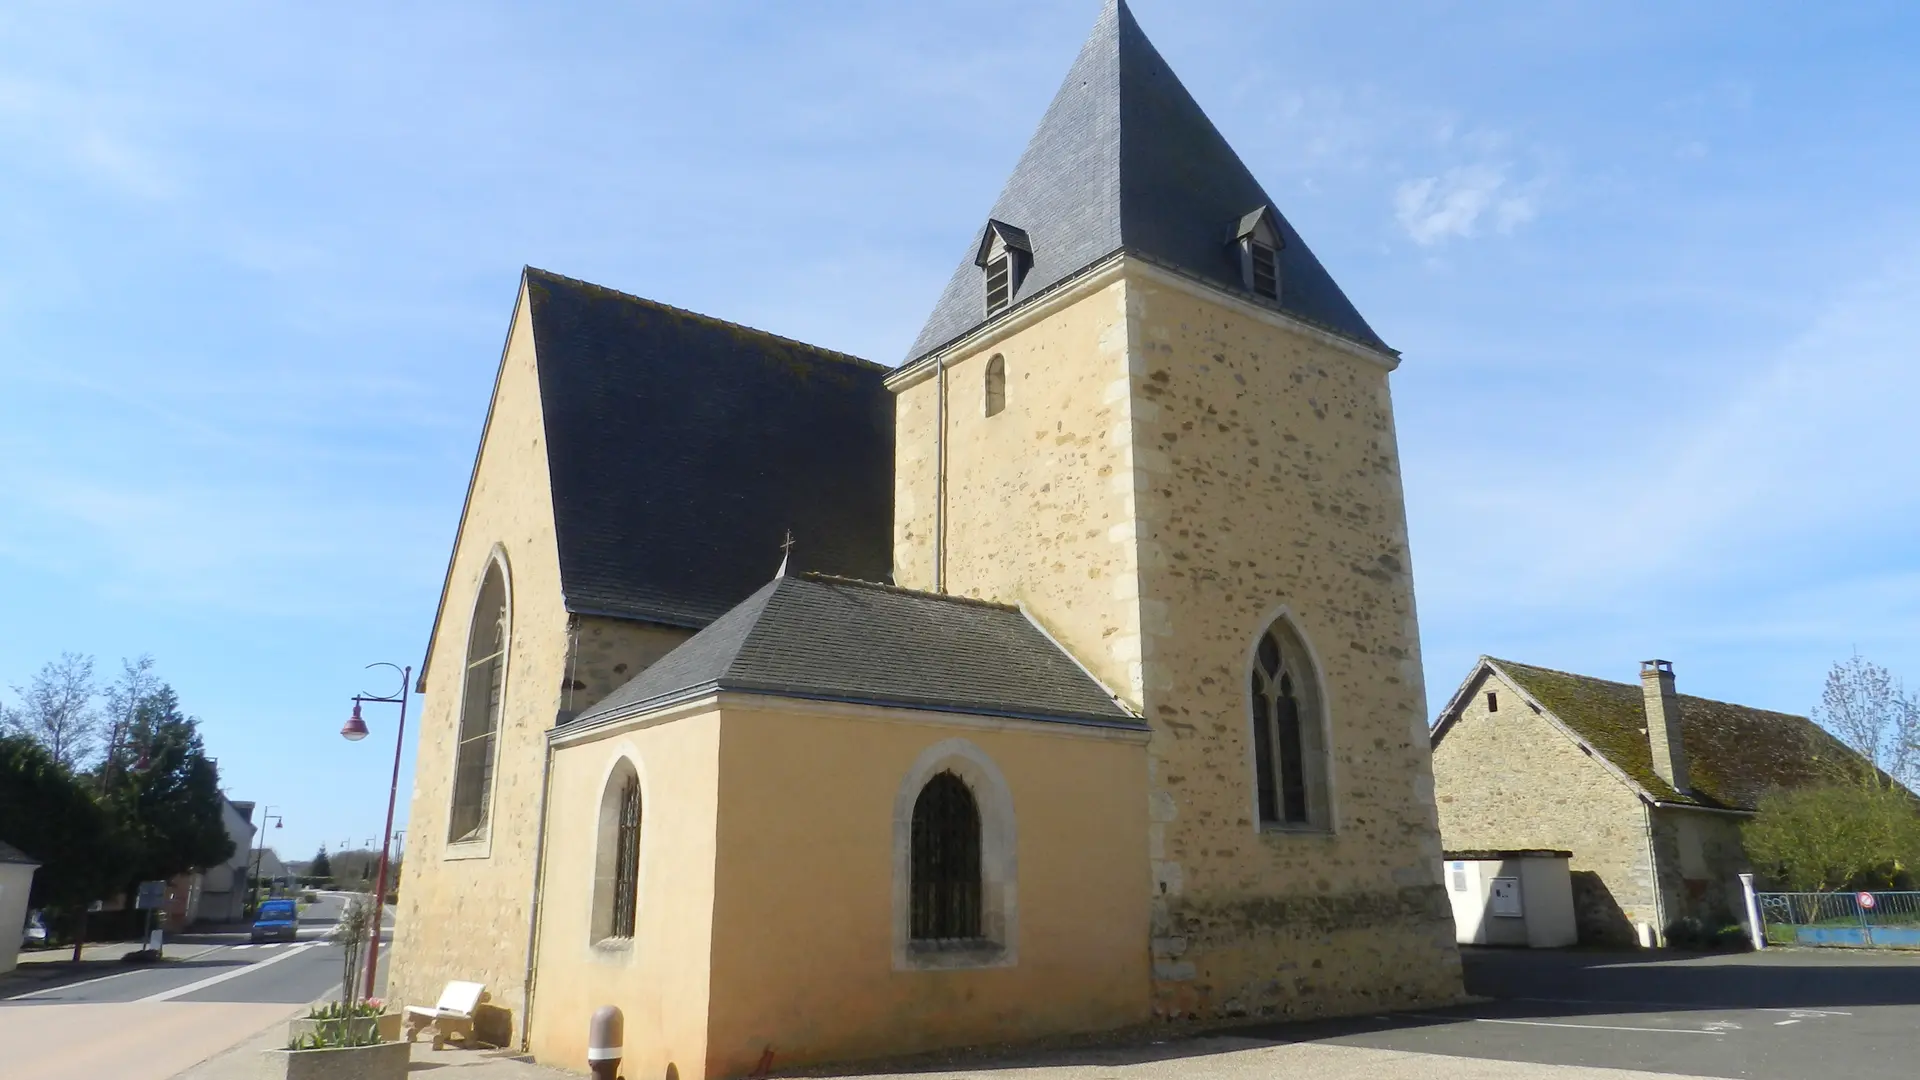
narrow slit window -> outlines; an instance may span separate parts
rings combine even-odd
[[[1489,690],[1486,694],[1486,704],[1488,713],[1497,712],[1499,707],[1497,693]]]
[[[1003,356],[996,354],[989,359],[985,373],[984,400],[984,414],[988,417],[996,416],[1006,408],[1006,383],[1005,362]]]

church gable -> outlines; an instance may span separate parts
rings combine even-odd
[[[1246,295],[1371,349],[1387,349],[1291,226],[1144,34],[1123,0],[1110,0],[988,216],[995,225],[1021,231],[1031,265],[1013,290],[1009,309],[1048,291],[1121,250],[1217,288]],[[968,251],[906,357],[910,363],[965,336],[1003,310],[990,303],[992,281],[977,247]],[[1277,229],[1280,286],[1273,297],[1256,291],[1244,272],[1238,227],[1246,216],[1264,209]]]

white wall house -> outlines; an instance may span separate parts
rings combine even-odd
[[[28,908],[29,894],[33,878],[39,864],[27,855],[4,842],[0,842],[0,974],[15,968]]]

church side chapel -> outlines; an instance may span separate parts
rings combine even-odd
[[[450,979],[486,984],[482,1037],[582,1070],[590,1013],[610,1003],[625,1013],[625,1076],[691,1079],[1154,1023],[1313,1016],[1435,1005],[1462,994],[1440,861],[1420,653],[1389,379],[1400,358],[1374,333],[1148,41],[1125,4],[1110,0],[903,362],[891,368],[529,267],[523,274],[419,684],[426,700],[412,805],[413,841],[391,969],[394,997],[430,1003]]]

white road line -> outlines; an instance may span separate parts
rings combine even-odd
[[[1703,1002],[1679,1002],[1612,999],[1570,999],[1527,997],[1502,999],[1530,1003],[1584,1005],[1618,1005],[1638,1008],[1653,1007],[1700,1011],[1744,1012],[1749,1011],[1782,1012],[1803,1016],[1852,1016],[1852,1012],[1804,1007],[1759,1007]]]
[[[54,987],[45,988],[11,996],[3,1000],[12,1001],[23,1000],[85,986],[124,976],[142,970],[151,970],[144,968],[126,971],[122,971],[77,982],[64,984]]]
[[[234,969],[191,983],[135,1000],[142,1003],[168,1001],[244,975],[290,958],[314,947],[319,943],[314,943],[280,952],[247,966]]]
[[[1507,1019],[1473,1018],[1474,1022],[1513,1025],[1605,1031],[1628,1032],[1671,1033],[1706,1035],[1719,1035],[1723,1032],[1702,1029],[1641,1027],[1550,1022]]]

